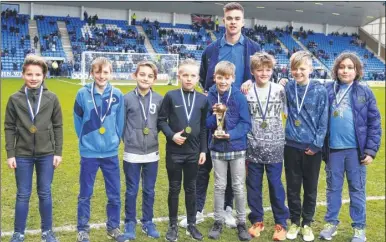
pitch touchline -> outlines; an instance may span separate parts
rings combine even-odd
[[[69,225],[67,226],[55,227],[52,229],[56,232],[72,232],[77,231],[77,229],[76,225]],[[385,196],[370,196],[366,198],[367,201],[380,200],[385,200]],[[90,228],[95,229],[105,228],[105,223],[100,223],[96,224],[90,224]],[[35,230],[27,230],[26,229],[25,234],[35,235],[36,234],[40,234],[42,230]],[[156,222],[164,222],[169,220],[169,218],[167,217],[161,217],[157,218],[154,218],[153,221]],[[7,231],[8,232],[3,232],[1,233],[1,237],[8,236],[12,236],[13,232]],[[209,217],[214,217],[214,213],[209,213],[203,216],[206,218]],[[317,206],[326,206],[326,202],[317,202]],[[350,202],[350,200],[348,199],[344,199],[341,204],[345,204]],[[264,207],[264,211],[271,211],[271,207]],[[179,216],[178,218],[179,220],[184,218],[187,216]],[[247,212],[249,212],[249,209],[247,209]],[[140,223],[139,219],[137,223]],[[123,224],[123,221],[121,221],[121,224]]]

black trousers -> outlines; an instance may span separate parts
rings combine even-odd
[[[185,203],[187,215],[187,220],[188,224],[196,224],[196,180],[197,176],[198,166],[199,153],[195,154],[175,154],[167,152],[166,157],[166,167],[168,176],[169,184],[168,203],[170,224],[177,224],[178,215],[179,197],[180,192],[181,188],[182,176],[183,178],[183,183],[185,194]]]
[[[197,211],[203,212],[201,211],[204,209],[206,198],[208,185],[209,183],[210,173],[213,167],[212,159],[211,158],[209,150],[206,155],[206,162],[198,168],[198,172],[196,184],[197,189],[196,193],[197,197]],[[226,189],[225,192],[225,196],[224,211],[227,206],[229,206],[233,208],[233,194],[232,185],[229,162],[228,161],[227,183]]]
[[[312,156],[305,154],[303,150],[288,146],[285,146],[284,153],[284,157],[285,173],[287,185],[287,198],[291,222],[300,226],[300,218],[302,218],[301,226],[308,225],[312,222],[315,211],[317,195],[317,190],[321,161],[321,151]],[[303,206],[301,203],[300,192],[303,184]]]

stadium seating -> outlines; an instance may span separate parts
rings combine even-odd
[[[1,59],[2,65],[2,70],[6,71],[10,71],[14,70],[14,63],[16,63],[16,67],[15,71],[21,71],[21,67],[24,60],[25,54],[25,50],[29,50],[31,48],[31,44],[30,39],[25,38],[24,43],[24,47],[23,48],[20,41],[23,35],[25,37],[29,34],[28,23],[29,15],[18,14],[18,24],[16,24],[16,20],[14,17],[2,18],[2,25],[7,27],[7,29],[2,28],[1,46],[2,50],[2,55]],[[18,28],[19,33],[16,36],[16,33],[10,31],[11,26],[14,28]],[[15,47],[15,53],[13,56],[12,52],[12,47]],[[6,55],[3,51],[7,49],[9,53]],[[24,18],[24,21],[20,20]]]
[[[41,48],[42,56],[51,57],[62,57],[66,59],[65,53],[63,49],[62,42],[60,36],[60,32],[56,21],[62,21],[63,18],[52,16],[46,16],[42,19],[39,18],[39,16],[35,16],[35,20],[36,18],[40,44],[45,48]],[[50,47],[49,41],[52,43],[56,41],[54,48]]]

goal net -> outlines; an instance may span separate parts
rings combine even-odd
[[[93,80],[90,74],[91,64],[94,59],[98,57],[105,57],[111,61],[113,69],[112,78],[109,82],[113,85],[136,85],[136,81],[132,77],[132,73],[134,73],[139,62],[146,60],[154,62],[158,69],[157,79],[154,85],[178,85],[177,77],[178,63],[178,54],[161,54],[139,53],[103,52],[83,51],[81,58],[81,85],[94,81]]]

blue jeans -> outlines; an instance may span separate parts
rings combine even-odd
[[[287,226],[286,220],[289,218],[289,211],[285,204],[285,191],[281,179],[282,171],[283,167],[283,163],[263,164],[248,162],[247,167],[247,177],[246,181],[247,185],[247,197],[248,205],[252,212],[247,216],[252,224],[263,221],[264,214],[262,196],[262,185],[263,180],[264,170],[266,171],[268,180],[270,201],[274,217],[275,224],[279,224],[286,228]]]
[[[108,230],[119,228],[120,222],[120,209],[121,205],[120,200],[120,173],[118,156],[112,156],[114,157],[98,158],[89,158],[81,157],[80,166],[81,165],[79,182],[80,184],[80,192],[78,198],[78,222],[77,227],[78,231],[89,231],[89,227],[88,223],[90,218],[90,201],[92,196],[95,179],[98,169],[101,168],[104,177],[106,193],[108,200],[106,207],[107,215],[107,221],[106,226]]]
[[[331,149],[329,161],[326,164],[325,170],[326,170],[327,189],[326,193],[327,197],[327,211],[325,217],[325,221],[334,224],[339,224],[338,216],[342,203],[342,194],[345,172],[346,174],[348,183],[350,202],[350,216],[353,222],[351,227],[362,229],[366,226],[366,195],[365,191],[366,179],[366,166],[360,164],[359,156],[357,149],[347,149],[337,150]]]
[[[131,163],[123,160],[123,167],[125,175],[126,181],[125,206],[125,223],[132,222],[136,222],[136,203],[139,185],[140,176],[142,180],[142,218],[141,220],[142,224],[146,222],[151,222],[153,218],[153,209],[155,193],[155,184],[157,175],[158,167],[158,161],[154,162],[146,163]]]
[[[52,208],[51,185],[53,178],[54,171],[53,160],[53,155],[49,155],[42,157],[16,157],[17,168],[15,169],[15,173],[17,188],[17,194],[15,212],[14,231],[24,234],[29,208],[29,204],[32,188],[33,169],[35,165],[37,181],[37,191],[39,199],[39,210],[41,218],[41,231],[52,230]]]

